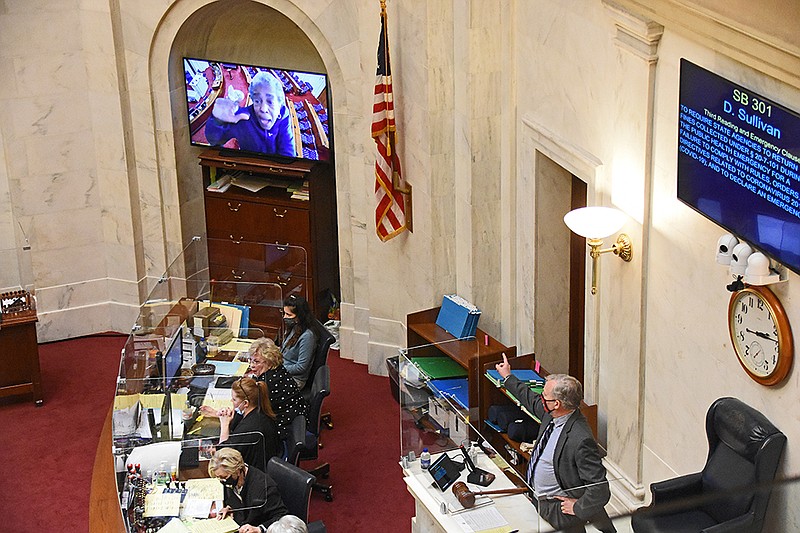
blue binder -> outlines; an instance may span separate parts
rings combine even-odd
[[[456,401],[462,408],[466,409],[469,407],[468,392],[468,382],[467,378],[452,378],[450,379],[444,379],[430,380],[428,383],[429,388],[438,396],[442,396],[450,398]]]
[[[453,336],[459,338],[472,337],[475,335],[480,312],[477,308],[456,295],[444,295],[441,308],[437,317],[436,324],[444,329]]]

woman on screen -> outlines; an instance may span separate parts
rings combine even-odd
[[[239,107],[239,102],[226,98],[217,98],[212,109],[212,115],[206,123],[205,132],[206,138],[212,145],[221,146],[235,138],[241,150],[269,155],[296,157],[296,151],[292,123],[281,81],[266,71],[259,71],[253,78],[248,89],[253,104],[246,107]]]

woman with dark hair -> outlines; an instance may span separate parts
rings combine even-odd
[[[233,408],[224,408],[217,411],[208,406],[201,407],[201,412],[208,416],[218,416],[220,420],[220,440],[217,448],[231,447],[240,451],[246,463],[265,472],[267,462],[271,457],[279,455],[282,446],[274,413],[272,409],[266,384],[247,377],[243,377],[234,382],[231,387]]]
[[[303,297],[291,295],[284,302],[284,339],[281,346],[284,366],[297,383],[298,387],[302,389],[310,377],[311,369],[318,339],[321,337],[318,331],[318,323],[312,314],[309,304]]]

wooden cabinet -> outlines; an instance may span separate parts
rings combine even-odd
[[[7,320],[0,321],[0,398],[8,396],[30,395],[37,406],[41,406],[43,402],[41,382],[39,356],[36,329],[37,316],[33,316],[28,318],[19,320]]]
[[[437,356],[446,355],[468,371],[468,389],[470,422],[478,429],[486,413],[481,404],[480,387],[483,380],[483,366],[489,362],[494,363],[502,359],[502,352],[510,358],[516,354],[516,347],[507,347],[478,328],[474,340],[459,340],[435,323],[440,307],[407,314],[407,345],[410,357]]]
[[[231,155],[217,150],[208,150],[199,155],[205,187],[225,174],[257,179],[268,185],[255,192],[233,185],[224,192],[212,192],[206,189],[204,193],[210,276],[212,280],[274,283],[281,287],[283,299],[292,294],[301,295],[308,300],[316,316],[324,321],[328,309],[330,294],[339,299],[338,239],[337,231],[335,183],[333,168],[331,164],[302,161],[282,163],[236,154]],[[251,324],[256,327],[269,325],[270,330],[276,326],[274,313],[261,317],[251,312]],[[293,198],[289,189],[308,181],[307,200]]]

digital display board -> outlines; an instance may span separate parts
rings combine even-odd
[[[800,115],[747,88],[725,79],[681,58],[680,75],[677,171],[677,193],[680,200],[769,256],[800,274]]]

